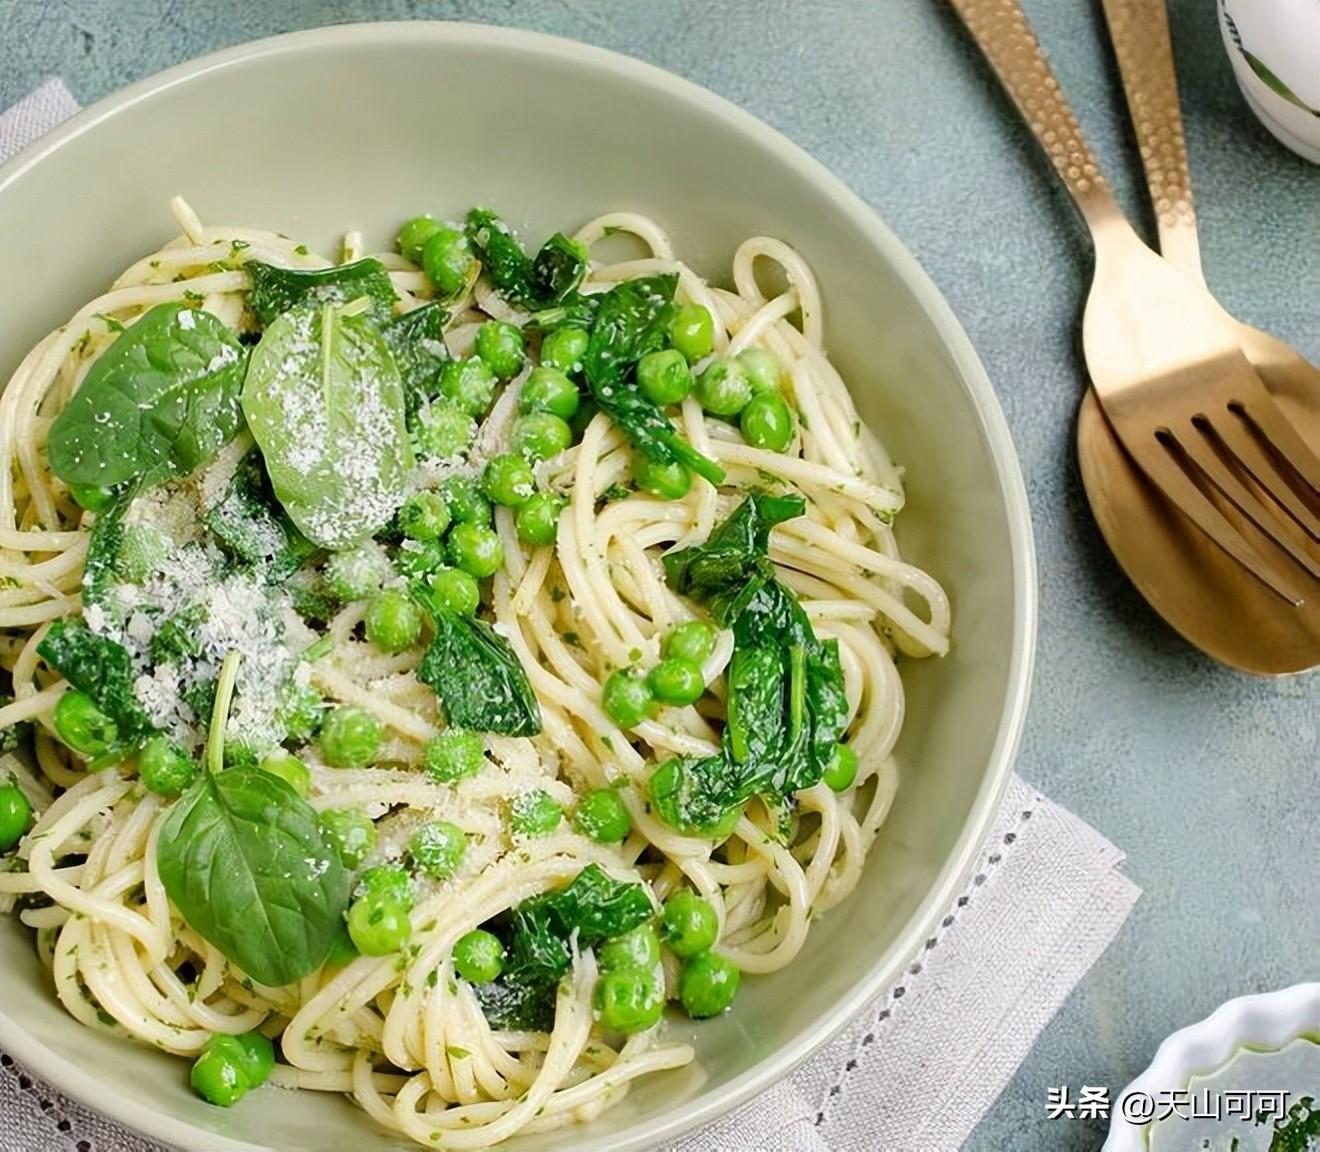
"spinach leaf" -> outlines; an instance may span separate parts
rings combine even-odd
[[[569,940],[576,931],[578,948],[585,948],[627,932],[649,919],[655,911],[643,885],[613,880],[597,863],[588,864],[567,887],[529,899],[514,909],[511,957],[507,970],[512,980],[532,984],[558,980],[567,972],[571,962]]]
[[[672,760],[654,779],[651,799],[662,819],[681,830],[698,832],[714,828],[722,815],[757,793],[778,801],[818,782],[845,727],[848,707],[837,642],[819,640],[795,594],[777,580],[767,554],[771,528],[804,512],[806,503],[799,497],[751,493],[704,543],[663,557],[667,576],[675,589],[706,604],[718,621],[733,631],[735,647],[729,666],[726,723],[719,754],[703,759]]]
[[[154,306],[121,334],[92,365],[77,392],[51,425],[47,450],[49,466],[66,484],[112,487],[131,481],[154,482],[191,471],[210,458],[239,431],[242,419],[239,402],[246,356],[238,337],[215,316],[175,301]]]
[[[583,245],[561,233],[554,233],[540,249],[533,263],[530,280],[538,304],[560,303],[574,293],[585,277],[589,262],[588,254]]]
[[[434,613],[435,637],[416,670],[419,678],[434,689],[452,726],[513,736],[531,736],[541,732],[540,710],[535,695],[512,647],[486,621],[441,611]]]
[[[528,984],[512,981],[505,975],[493,982],[476,986],[474,990],[483,1013],[492,1029],[550,1032],[553,1026],[556,996],[556,984]]]
[[[254,349],[242,396],[243,411],[263,455],[273,490],[296,527],[314,544],[333,551],[349,548],[383,528],[404,499],[407,473],[415,461],[405,426],[405,407],[401,379],[385,341],[370,319],[328,304],[298,306],[273,320]]]
[[[533,308],[544,308],[558,304],[575,291],[585,276],[588,265],[588,254],[582,245],[561,233],[556,233],[541,248],[533,262],[529,260],[515,236],[497,214],[487,209],[474,208],[467,214],[466,234],[486,273],[506,299],[516,304]]]
[[[805,502],[801,495],[775,496],[754,492],[747,496],[728,518],[714,529],[705,543],[667,554],[663,558],[666,575],[676,591],[699,598],[705,595],[715,595],[741,583],[760,570],[762,560],[768,550],[769,533],[774,526],[804,514]]]
[[[398,368],[403,387],[407,414],[410,418],[424,402],[437,394],[436,382],[442,368],[449,356],[444,340],[444,327],[449,319],[449,313],[438,302],[431,302],[397,318],[382,329],[382,334]]]
[[[718,464],[693,449],[680,435],[661,410],[638,390],[634,377],[637,361],[647,353],[664,347],[673,310],[672,302],[678,276],[669,274],[624,281],[604,295],[594,317],[583,362],[587,383],[600,409],[606,412],[636,449],[660,465],[680,462],[715,485],[723,481],[724,473]]]
[[[114,640],[94,633],[80,620],[57,620],[37,647],[38,653],[62,674],[71,685],[91,698],[98,707],[116,723],[122,743],[129,746],[155,731],[153,723],[137,699],[133,689],[135,676],[129,651]]]
[[[200,628],[208,619],[207,607],[203,604],[194,604],[177,610],[159,623],[150,641],[150,652],[153,665],[172,663],[176,664],[198,657],[201,651],[201,643],[198,633]]]
[[[278,581],[294,572],[315,552],[315,547],[302,535],[289,517],[275,500],[257,452],[249,452],[240,464],[223,496],[206,514],[205,525],[224,552],[241,566],[257,570],[269,581]]]
[[[532,267],[516,238],[496,213],[487,209],[473,208],[467,215],[465,232],[469,242],[480,260],[484,271],[505,297],[516,304],[531,300],[534,294],[531,281]]]
[[[120,497],[111,505],[97,514],[90,535],[82,579],[82,602],[84,607],[103,604],[115,579],[115,564],[122,548],[124,534],[123,519],[135,493],[131,490]]]
[[[315,971],[324,962],[340,930],[349,895],[349,879],[335,851],[324,840],[316,813],[283,779],[257,768],[234,767],[220,773],[204,772],[173,807],[161,829],[157,845],[157,866],[167,894],[189,926],[251,978],[266,986],[285,986]]]
[[[367,258],[352,263],[316,270],[282,268],[253,260],[246,261],[242,267],[250,275],[252,283],[248,305],[263,326],[269,325],[280,315],[302,304],[345,304],[362,296],[370,300],[372,317],[381,325],[390,319],[397,298],[387,268],[376,259]]]
[[[565,327],[576,327],[589,331],[599,307],[602,297],[598,295],[584,295],[573,291],[558,305],[533,310],[525,328],[546,333]]]

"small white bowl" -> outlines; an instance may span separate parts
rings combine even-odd
[[[1162,1094],[1186,1089],[1193,1077],[1217,1070],[1244,1048],[1277,1049],[1305,1035],[1313,1035],[1320,1026],[1320,982],[1301,983],[1279,991],[1242,997],[1229,1001],[1204,1020],[1174,1033],[1161,1044],[1149,1068],[1123,1090],[1111,1110],[1110,1132],[1101,1152],[1147,1152],[1150,1124],[1138,1124],[1124,1118],[1124,1099],[1142,1094],[1154,1100]]]
[[[1220,30],[1241,92],[1261,123],[1287,147],[1312,162],[1320,164],[1320,5],[1313,0],[1218,0]]]

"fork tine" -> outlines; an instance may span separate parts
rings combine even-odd
[[[1241,417],[1231,413],[1228,419],[1220,421],[1209,421],[1208,426],[1224,447],[1251,475],[1255,481],[1273,497],[1313,539],[1320,541],[1320,518],[1305,504],[1285,478],[1281,477],[1276,466],[1263,449],[1256,435]]]
[[[1231,402],[1228,408],[1252,422],[1262,435],[1316,492],[1320,492],[1320,460],[1283,415],[1261,385],[1259,394]]]
[[[1314,577],[1320,580],[1320,562],[1306,552],[1285,520],[1276,514],[1239,479],[1217,454],[1198,429],[1192,428],[1182,437],[1172,432],[1168,433],[1178,447],[1221,493],[1265,534]]]
[[[1143,472],[1165,495],[1177,509],[1185,515],[1218,546],[1275,593],[1296,607],[1303,605],[1307,598],[1292,581],[1254,547],[1193,482],[1168,449],[1151,435],[1131,437],[1122,441]]]

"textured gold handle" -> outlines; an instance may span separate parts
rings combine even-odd
[[[1201,278],[1201,266],[1195,216],[1165,0],[1102,0],[1103,6],[1156,215],[1162,254],[1187,272]]]
[[[953,6],[1046,153],[1093,231],[1122,217],[1075,118],[1017,0],[952,0]]]

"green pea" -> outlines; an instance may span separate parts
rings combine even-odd
[[[165,735],[157,735],[148,740],[138,753],[138,772],[143,784],[151,793],[171,799],[183,792],[194,779],[196,764],[186,751],[171,743]]]
[[[404,504],[397,515],[399,530],[411,540],[426,542],[440,539],[451,524],[451,514],[443,496],[436,491],[423,491],[415,494]]]
[[[686,359],[677,349],[671,348],[648,353],[642,357],[637,366],[637,383],[642,394],[659,406],[663,407],[679,403],[687,396],[692,386],[692,380]]]
[[[150,523],[125,525],[114,562],[114,572],[124,581],[131,584],[142,584],[166,562],[173,548],[172,541],[159,529]]]
[[[566,420],[570,419],[578,410],[580,402],[578,388],[563,371],[543,364],[533,369],[524,382],[519,399],[520,408],[524,412],[547,412]]]
[[[598,965],[603,972],[618,968],[632,968],[651,971],[660,960],[660,946],[655,930],[649,923],[644,923],[625,934],[605,941],[595,949]]]
[[[192,1066],[190,1073],[190,1083],[195,1093],[210,1104],[222,1107],[231,1107],[247,1093],[251,1086],[243,1069],[247,1057],[238,1044],[213,1044],[209,1041]],[[232,1041],[232,1036],[222,1039]],[[217,1041],[222,1038],[212,1037]]]
[[[332,554],[325,566],[325,579],[332,593],[344,603],[366,598],[381,588],[385,582],[395,576],[394,567],[383,547],[373,539],[355,547]]]
[[[366,638],[385,652],[395,653],[403,651],[416,644],[421,635],[422,619],[420,610],[408,595],[396,589],[387,589],[376,594],[370,601],[364,623]]]
[[[478,329],[475,339],[475,353],[487,364],[496,377],[502,380],[510,379],[521,370],[525,357],[523,336],[520,329],[509,323],[498,321],[488,321]]]
[[[424,247],[428,240],[443,228],[442,224],[429,215],[422,215],[410,219],[401,227],[396,237],[396,246],[399,252],[406,259],[416,264],[421,262]]]
[[[675,796],[685,785],[682,761],[676,756],[661,763],[651,775],[648,786],[653,803],[659,798]],[[718,819],[707,825],[679,828],[685,832],[690,832],[722,842],[732,833],[741,815],[743,805],[737,804],[725,811]]]
[[[419,871],[438,879],[446,879],[454,875],[461,863],[467,847],[467,837],[463,830],[451,822],[438,820],[425,825],[414,833],[409,843],[409,853]]]
[[[406,911],[411,910],[415,902],[411,879],[403,867],[393,864],[383,864],[366,869],[359,878],[353,894],[355,899],[370,898],[399,905]]]
[[[456,568],[444,567],[432,572],[427,579],[428,597],[433,610],[448,612],[462,616],[473,616],[480,602],[480,590],[476,579],[469,573]]]
[[[230,1037],[238,1046],[240,1053],[240,1065],[252,1088],[259,1087],[269,1078],[274,1066],[274,1046],[270,1039],[258,1031],[249,1032]]]
[[[506,955],[504,947],[496,935],[481,929],[477,929],[467,933],[455,942],[452,957],[455,970],[460,977],[472,984],[487,984],[497,979],[503,970]]]
[[[689,958],[708,950],[716,943],[718,932],[718,918],[713,905],[690,889],[682,887],[665,901],[661,916],[661,937],[673,953],[681,958]]]
[[[327,714],[318,737],[321,753],[327,764],[336,768],[364,768],[373,762],[382,742],[383,734],[380,722],[368,712],[352,706],[338,706]]]
[[[109,750],[119,738],[117,723],[101,711],[88,695],[78,690],[68,690],[61,696],[54,709],[53,722],[58,737],[72,750],[88,757],[98,756]]]
[[[656,462],[639,450],[633,453],[632,468],[634,481],[640,489],[666,500],[681,500],[691,488],[691,474],[683,463],[676,460],[666,463]]]
[[[512,831],[518,834],[533,836],[547,835],[555,830],[563,819],[563,809],[546,791],[538,789],[522,793],[510,804],[509,820]]]
[[[110,506],[116,500],[117,492],[114,488],[92,485],[80,485],[76,484],[69,487],[70,494],[76,503],[84,509],[95,513],[102,511]]]
[[[606,787],[592,791],[580,802],[574,815],[574,826],[579,832],[593,840],[603,843],[617,843],[626,839],[632,828],[631,816],[617,789]]]
[[[748,403],[752,394],[751,386],[746,372],[738,361],[718,357],[707,366],[696,380],[695,393],[703,409],[716,416],[728,417],[737,415]]]
[[[689,1016],[698,1019],[718,1016],[730,1006],[739,988],[741,977],[739,969],[730,961],[712,952],[704,952],[693,957],[684,964],[679,981],[680,999]]]
[[[631,1034],[643,1031],[655,1025],[663,1014],[664,1000],[653,973],[636,968],[616,968],[604,974],[597,982],[594,995],[596,1012],[602,1027],[608,1032]]]
[[[305,798],[309,794],[311,786],[311,774],[306,764],[298,757],[281,749],[266,755],[261,761],[259,766],[261,770],[278,777],[288,783],[298,795]]]
[[[703,694],[705,687],[700,666],[692,661],[677,657],[670,657],[661,661],[652,668],[648,676],[648,682],[655,697],[664,704],[681,706],[693,703]]]
[[[319,729],[326,706],[324,700],[317,691],[309,686],[296,684],[290,680],[282,691],[278,716],[284,727],[287,739],[300,743],[307,741]]]
[[[352,869],[359,868],[375,847],[377,836],[375,825],[365,811],[355,808],[327,810],[320,815],[320,825],[323,833],[346,867]]]
[[[453,782],[477,774],[484,765],[484,742],[480,733],[450,727],[428,742],[424,756],[424,767],[431,776],[441,782]]]
[[[441,369],[438,381],[438,388],[441,396],[461,411],[474,418],[482,416],[489,408],[497,381],[494,373],[484,360],[476,356],[447,361]]]
[[[363,956],[383,956],[399,951],[408,941],[411,935],[411,923],[406,909],[398,903],[369,896],[352,902],[348,915],[348,929],[354,945]]]
[[[695,362],[710,354],[714,346],[714,328],[712,316],[705,307],[695,304],[686,304],[676,310],[670,325],[670,341],[673,347],[683,354],[689,363]]]
[[[655,702],[652,690],[646,678],[634,670],[621,669],[612,673],[605,682],[602,693],[602,705],[609,718],[622,728],[633,728],[655,713]]]
[[[564,501],[551,493],[537,492],[515,513],[515,525],[518,537],[522,542],[535,547],[550,545],[556,540],[559,517]]]
[[[542,364],[566,374],[576,373],[582,371],[582,359],[588,346],[589,338],[585,330],[575,327],[562,327],[546,335],[541,343],[540,358]]]
[[[453,297],[464,289],[472,272],[474,258],[470,244],[462,232],[451,228],[442,226],[430,235],[422,247],[421,262],[425,273],[443,297]]]
[[[792,414],[782,395],[776,391],[753,395],[741,412],[739,423],[745,441],[754,448],[780,453],[786,450],[792,441],[794,430],[794,422]]]
[[[476,523],[488,525],[492,522],[492,509],[475,478],[463,475],[452,475],[445,480],[442,487],[443,495],[452,518],[456,523]]]
[[[761,348],[748,348],[735,357],[746,373],[754,395],[766,392],[779,392],[783,374],[779,360],[772,352]]]
[[[500,538],[493,528],[481,524],[461,523],[452,528],[448,538],[449,556],[455,567],[479,579],[491,576],[502,567],[505,558]]]
[[[824,781],[834,792],[843,792],[852,786],[857,776],[859,765],[857,754],[849,744],[840,742],[835,744],[823,774]]]
[[[572,431],[564,419],[547,412],[530,412],[519,417],[513,424],[512,441],[516,451],[533,461],[537,461],[552,458],[567,449],[572,444]]]
[[[436,399],[423,406],[418,412],[413,431],[413,439],[418,455],[437,460],[449,460],[459,455],[468,448],[476,434],[476,422],[462,409],[449,401]]]
[[[17,844],[29,827],[32,813],[30,804],[25,794],[13,782],[0,786],[0,852],[6,852]]]
[[[512,508],[523,506],[536,493],[536,481],[530,465],[520,456],[511,453],[498,456],[488,462],[483,475],[483,488],[487,496],[496,504]]]
[[[705,621],[694,619],[675,626],[665,637],[662,646],[663,656],[687,660],[699,666],[704,664],[714,652],[718,636],[717,628]]]

